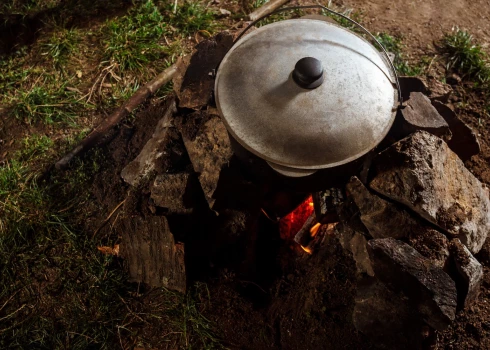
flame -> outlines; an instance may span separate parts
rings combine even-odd
[[[314,211],[314,205],[312,196],[309,196],[306,200],[302,202],[299,206],[290,213],[282,218],[281,217],[280,224],[280,235],[282,239],[290,239],[292,240],[297,233],[301,228],[308,218]]]
[[[311,254],[312,254],[312,250],[310,248],[302,246],[301,244],[300,246],[306,253]]]
[[[320,223],[316,223],[316,224],[312,226],[310,230],[310,234],[311,238],[314,238],[318,232],[320,227],[321,227],[321,224]]]

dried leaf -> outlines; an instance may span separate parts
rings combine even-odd
[[[105,246],[101,246],[97,248],[102,254],[107,255],[111,255],[118,256],[119,254],[119,244],[115,244],[113,248],[111,247]]]

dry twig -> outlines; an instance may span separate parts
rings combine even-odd
[[[125,199],[117,205],[103,222],[97,229],[98,230],[94,231],[92,238],[94,238],[100,231],[109,221],[110,219],[117,210],[125,203],[126,199]]]
[[[149,96],[153,94],[163,85],[170,81],[175,76],[182,61],[180,58],[176,63],[162,72],[150,82],[137,90],[133,96],[117,110],[108,117],[100,124],[86,137],[70,152],[57,162],[54,166],[58,169],[62,169],[66,168],[71,160],[76,156],[80,155],[96,145],[103,143],[105,135],[116,125],[133,111],[137,107],[146,100]],[[89,100],[94,92],[89,92]],[[95,90],[96,83],[92,89]],[[105,76],[100,79],[104,80]]]
[[[252,21],[254,21],[276,10],[280,7],[288,2],[290,0],[271,0],[248,15],[249,19]]]

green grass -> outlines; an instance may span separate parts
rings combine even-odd
[[[448,71],[453,71],[461,75],[462,78],[472,80],[479,85],[487,85],[490,81],[490,67],[487,53],[483,50],[482,46],[475,42],[473,36],[466,31],[456,28],[452,32],[445,35],[442,41],[442,49],[445,54],[447,59],[447,63],[446,67]]]
[[[140,334],[141,327],[145,325],[174,335],[173,339],[184,348],[219,348],[219,340],[212,331],[211,322],[202,315],[202,311],[209,306],[209,293],[204,285],[198,285],[185,295],[165,290],[154,291],[161,302],[155,305],[147,301],[138,314],[128,312],[128,308],[136,310],[143,302],[137,292],[138,286],[127,282],[123,267],[117,258],[103,255],[97,250],[97,246],[116,244],[118,235],[93,238],[91,234],[83,231],[78,223],[83,221],[90,213],[90,197],[85,189],[91,184],[93,177],[106,160],[100,151],[93,151],[86,159],[77,159],[66,174],[55,174],[49,183],[39,181],[36,163],[50,163],[55,155],[53,142],[44,135],[23,139],[21,148],[13,159],[0,166],[0,295],[0,348],[59,348],[82,349],[90,348],[113,349],[121,343],[135,340],[152,347],[155,340]]]
[[[374,36],[382,44],[386,51],[390,52],[394,54],[394,58],[393,63],[397,71],[400,76],[414,76],[421,75],[424,70],[425,64],[426,63],[422,62],[418,65],[410,65],[405,58],[402,52],[403,46],[401,39],[390,35],[386,33],[379,33]]]
[[[150,0],[148,0],[141,5],[133,8],[127,15],[108,22],[101,32],[107,32],[104,42],[105,51],[104,55],[106,60],[117,63],[122,71],[140,69],[145,65],[156,59],[160,58],[163,52],[163,46],[158,42],[167,31],[167,20],[161,13],[157,6]]]
[[[195,1],[182,0],[175,8],[172,3],[166,6],[166,12],[168,23],[173,29],[173,33],[178,35],[185,36],[195,33],[199,31],[204,31],[208,33],[208,35],[212,34],[218,26],[216,22],[215,22],[217,14],[200,3]]]
[[[70,168],[62,173],[53,172],[49,180],[41,179],[45,169],[73,147],[93,126],[95,110],[102,118],[134,93],[136,89],[188,49],[188,37],[210,36],[218,27],[215,13],[198,2],[179,1],[174,13],[173,1],[150,0],[134,1],[126,14],[95,21],[95,26],[74,28],[64,25],[70,21],[64,19],[79,12],[94,14],[101,4],[90,5],[89,1],[14,0],[7,5],[0,5],[0,10],[31,16],[46,9],[50,10],[37,41],[0,60],[1,118],[10,118],[15,126],[26,126],[15,138],[5,161],[0,164],[0,314],[0,348],[53,349],[111,349],[138,344],[150,348],[167,346],[169,340],[179,348],[220,348],[220,342],[212,330],[213,324],[202,315],[210,306],[209,293],[204,284],[197,285],[186,295],[160,289],[152,292],[161,303],[154,305],[140,290],[145,288],[129,282],[120,258],[102,255],[97,246],[114,246],[121,238],[110,229],[93,238],[86,222],[102,209],[91,193],[94,176],[107,166],[108,159],[100,149],[88,153],[85,157],[75,159]],[[96,83],[112,64],[114,75],[108,74],[104,81],[112,86],[100,88]],[[97,105],[87,104],[87,94],[93,86],[97,100]],[[172,89],[170,84],[158,91],[156,98],[161,98]],[[83,76],[77,77],[77,70],[83,71]],[[153,329],[162,330],[155,335]]]
[[[12,105],[11,112],[13,116],[28,123],[35,123],[40,122],[44,124],[49,124],[61,122],[71,124],[76,123],[77,112],[81,111],[89,106],[80,101],[77,96],[73,93],[65,90],[65,84],[58,87],[47,86],[45,85],[36,86],[27,91],[25,90],[19,90],[11,100]]]
[[[40,0],[36,1],[32,0],[6,0],[5,3],[0,4],[0,13],[15,15],[21,15],[25,16],[56,7],[63,0]]]
[[[42,54],[49,55],[53,63],[58,67],[60,67],[62,63],[66,63],[67,60],[73,51],[77,49],[77,45],[79,44],[81,40],[79,31],[75,29],[68,29],[60,28],[59,30],[55,30],[51,35],[50,39],[43,45],[46,51]]]

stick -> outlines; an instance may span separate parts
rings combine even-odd
[[[177,62],[165,70],[157,76],[150,82],[137,90],[133,96],[128,100],[117,110],[113,113],[100,124],[73,149],[55,164],[56,169],[63,169],[67,167],[69,163],[74,157],[82,154],[97,144],[103,144],[103,138],[111,129],[127,116],[137,107],[142,103],[151,95],[155,93],[160,87],[168,82],[174,77],[177,71],[182,62],[180,58]]]
[[[125,199],[117,205],[103,222],[97,229],[93,234],[92,238],[94,238],[101,229],[108,223],[110,219],[117,210],[125,203],[126,199]]]
[[[271,0],[253,12],[249,14],[248,18],[252,21],[254,21],[265,15],[269,14],[277,9],[289,1],[290,0]]]

